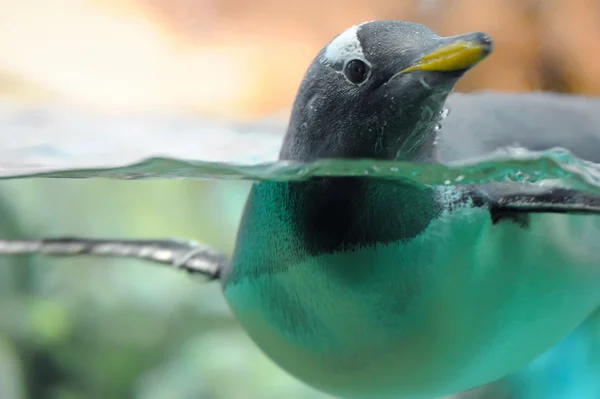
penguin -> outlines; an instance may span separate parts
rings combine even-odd
[[[580,192],[513,183],[474,186],[420,187],[403,182],[360,177],[327,177],[298,182],[261,182],[253,186],[247,202],[231,264],[222,274],[224,293],[234,314],[256,344],[285,370],[322,391],[341,398],[434,398],[484,385],[519,369],[583,322],[599,306],[600,294],[598,287],[600,254],[594,253],[594,239],[579,236],[584,231],[591,233],[600,226],[600,218],[581,215],[598,213],[599,198]],[[443,38],[424,26],[410,22],[378,21],[351,27],[331,41],[315,58],[301,83],[280,154],[280,160],[306,162],[324,158],[400,160],[414,162],[439,162],[445,150],[436,141],[446,99],[459,79],[492,51],[492,39],[482,32]],[[565,236],[556,230],[581,232]],[[472,131],[470,141],[477,141],[477,131]],[[466,140],[453,146],[473,145]]]
[[[40,252],[57,255],[88,254],[135,257],[170,264],[220,282],[224,296],[238,322],[260,349],[285,371],[322,392],[344,399],[432,399],[476,389],[519,371],[585,322],[600,306],[600,252],[595,249],[596,235],[600,230],[600,196],[545,184],[514,182],[433,187],[365,176],[328,176],[299,181],[257,181],[251,189],[239,227],[235,249],[230,260],[202,245],[182,242],[154,241],[94,240],[74,237],[42,240],[0,241],[0,254]],[[488,145],[476,129],[461,132],[461,140],[443,139],[446,103],[458,80],[493,51],[493,40],[481,31],[444,38],[419,23],[385,20],[354,25],[335,37],[315,56],[300,85],[279,157],[283,161],[310,162],[321,159],[366,159],[434,163],[469,157]]]

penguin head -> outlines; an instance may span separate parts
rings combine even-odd
[[[337,36],[320,51],[308,69],[298,91],[287,132],[280,155],[282,160],[307,161],[325,158],[358,158],[416,160],[427,160],[433,157],[435,136],[446,98],[463,74],[492,52],[492,40],[485,33],[472,33],[450,37],[441,37],[429,28],[416,23],[400,21],[374,21],[351,27]]]

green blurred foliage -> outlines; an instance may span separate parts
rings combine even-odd
[[[280,370],[261,353],[240,328],[229,311],[217,284],[203,285],[184,274],[138,261],[82,258],[52,258],[22,256],[0,258],[0,399],[102,399],[111,398],[168,399],[325,398]],[[161,238],[179,237],[204,242],[230,254],[233,248],[236,229],[250,182],[65,180],[33,179],[0,182],[0,236],[9,238],[34,238],[48,236],[81,235],[94,237]]]

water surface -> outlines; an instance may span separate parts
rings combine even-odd
[[[554,184],[600,194],[600,166],[575,157],[565,149],[557,148],[542,152],[533,152],[522,149],[504,150],[478,159],[470,159],[448,165],[366,160],[322,160],[311,163],[293,163],[276,161],[286,126],[285,119],[267,119],[251,123],[212,120],[208,121],[183,116],[122,114],[118,115],[102,115],[68,109],[55,108],[23,109],[6,106],[0,110],[0,179],[29,178],[33,177],[60,178],[157,179],[276,180],[281,181],[306,179],[316,176],[364,176],[402,180],[425,185],[453,185],[516,181],[544,184],[551,179]]]

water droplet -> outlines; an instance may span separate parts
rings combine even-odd
[[[437,131],[441,130],[442,126],[442,125],[438,123],[437,125],[436,123],[435,130]]]
[[[447,108],[443,108],[440,112],[441,119],[445,119],[450,113],[450,110]]]

